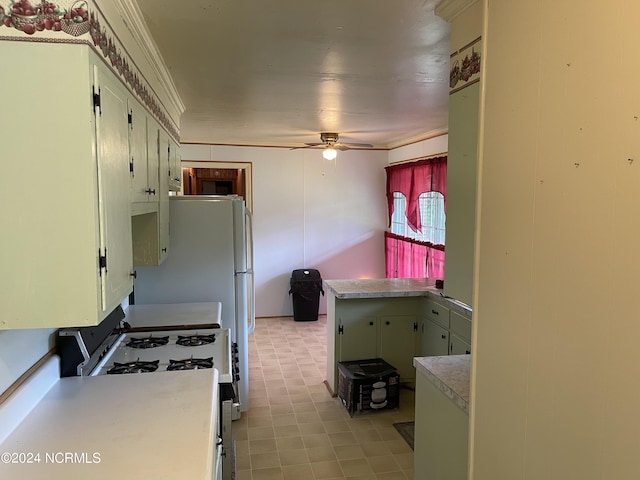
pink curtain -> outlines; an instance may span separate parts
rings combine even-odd
[[[422,242],[387,232],[385,234],[386,278],[435,278],[440,279],[444,278],[444,246],[431,244],[427,242]]]
[[[446,210],[446,187],[447,157],[438,157],[404,164],[394,165],[385,168],[387,175],[387,195],[389,214],[389,222],[394,210],[393,192],[401,192],[407,200],[406,205],[406,215],[408,224],[415,230],[421,230],[421,220],[419,210],[419,196],[423,193],[433,191],[441,193],[445,200],[445,212]]]

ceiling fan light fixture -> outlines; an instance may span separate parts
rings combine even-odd
[[[334,160],[337,156],[337,152],[332,146],[328,146],[328,147],[324,149],[322,154],[325,159],[328,160]]]

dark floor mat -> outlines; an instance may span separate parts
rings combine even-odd
[[[414,447],[414,440],[415,422],[403,422],[399,423],[392,424],[411,448],[413,451]]]

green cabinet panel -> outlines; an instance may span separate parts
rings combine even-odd
[[[467,479],[469,420],[469,416],[423,375],[419,374],[416,381],[414,468],[416,479],[463,480]]]
[[[453,355],[470,354],[471,352],[471,345],[466,341],[455,334],[451,332],[449,343],[449,354]]]
[[[424,319],[423,324],[421,355],[424,356],[441,356],[448,355],[449,351],[449,331],[437,324],[427,319]]]
[[[377,348],[377,319],[374,317],[368,317],[340,318],[338,324],[337,349],[338,362],[372,358],[376,358]]]
[[[458,312],[450,311],[450,329],[452,333],[463,339],[469,343],[471,342],[471,320],[457,313]]]
[[[400,382],[410,381],[415,379],[415,370],[413,366],[413,357],[417,355],[416,347],[417,331],[416,315],[404,315],[402,316],[383,316],[380,320],[379,347],[378,356],[396,368],[400,376]]]
[[[477,146],[479,114],[480,83],[476,83],[449,96],[449,145],[447,169],[446,251],[446,257],[444,277],[445,291],[447,295],[468,305],[472,305],[474,252],[477,164]]]
[[[438,324],[447,329],[449,329],[450,323],[450,310],[445,306],[431,299],[425,299],[425,316],[430,320]]]

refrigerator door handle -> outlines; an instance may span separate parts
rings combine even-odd
[[[249,262],[247,270],[247,274],[250,275],[251,282],[250,295],[250,310],[248,332],[249,334],[254,332],[255,326],[255,280],[253,268],[254,262],[253,226],[252,213],[247,209],[245,209],[245,214],[247,227],[248,249],[248,253],[247,257]]]

